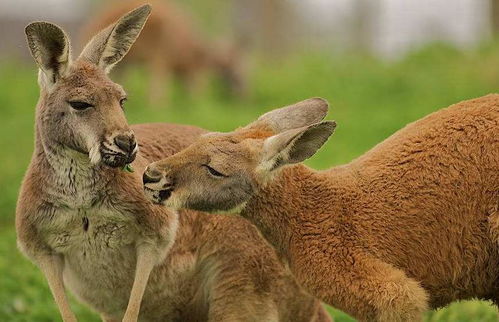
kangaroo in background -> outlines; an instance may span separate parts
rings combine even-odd
[[[336,127],[335,121],[321,121],[327,115],[328,103],[321,99],[311,99],[267,113],[249,125],[229,133],[204,134],[190,147],[166,159],[152,163],[144,174],[145,191],[153,202],[177,209],[185,208],[208,211],[239,209],[242,216],[254,223],[287,263],[300,284],[317,297],[363,321],[417,321],[428,308],[438,308],[457,300],[476,298],[492,301],[499,306],[499,95],[493,94],[454,105],[436,112],[405,127],[351,163],[322,171],[316,171],[299,163],[312,156],[326,141]]]
[[[150,72],[151,78],[149,89],[149,97],[152,104],[163,103],[169,80],[174,77],[182,82],[190,93],[197,93],[205,86],[207,74],[211,72],[219,76],[231,93],[241,97],[246,91],[246,87],[242,61],[242,54],[238,45],[229,46],[211,43],[203,38],[192,25],[189,17],[170,0],[151,0],[154,9],[148,22],[137,41],[137,45],[132,48],[125,59],[124,64],[138,63],[145,65]],[[135,0],[125,0],[123,1],[112,1],[103,8],[101,8],[91,21],[83,29],[81,38],[86,41],[97,32],[114,21],[123,14],[143,2]]]
[[[73,61],[69,39],[58,26],[45,22],[35,22],[25,27],[29,48],[39,68],[40,97],[36,109],[35,132],[35,150],[21,187],[16,210],[16,225],[18,245],[22,252],[38,266],[46,278],[64,321],[77,321],[66,298],[65,288],[101,315],[104,321],[217,321],[290,321],[325,322],[331,320],[319,301],[300,289],[293,277],[281,266],[275,253],[250,223],[243,219],[225,216],[217,217],[194,211],[177,212],[150,203],[143,194],[140,174],[148,163],[168,156],[185,147],[206,130],[194,127],[160,123],[129,126],[122,109],[127,96],[122,87],[112,82],[107,75],[113,66],[121,60],[135,40],[150,13],[150,6],[144,5],[130,12],[92,38],[78,58]],[[121,169],[130,162],[137,171],[130,173]]]

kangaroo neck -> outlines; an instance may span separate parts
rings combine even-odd
[[[345,167],[339,167],[323,172],[316,171],[303,165],[295,165],[283,169],[267,184],[261,187],[247,204],[241,215],[251,221],[257,226],[264,236],[277,250],[285,259],[290,260],[290,249],[292,242],[300,232],[303,225],[320,220],[327,220],[339,205],[337,205],[338,196],[341,192],[340,184],[344,179]],[[328,208],[326,212],[317,210]]]

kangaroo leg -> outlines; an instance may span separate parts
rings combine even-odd
[[[421,321],[423,313],[428,309],[428,297],[425,291],[417,281],[407,277],[405,273],[389,264],[383,262],[376,259],[371,258],[366,260],[365,267],[361,268],[359,276],[353,272],[350,289],[353,295],[360,303],[363,308],[360,312],[364,312],[363,320],[370,320],[371,316],[376,321],[384,322],[407,321]],[[365,308],[373,308],[374,310],[370,312],[365,310]]]
[[[77,320],[74,314],[71,309],[68,301],[66,296],[62,274],[63,268],[63,261],[61,257],[56,255],[51,255],[46,257],[45,257],[38,261],[38,264],[45,277],[46,278],[54,298],[61,314],[62,318],[64,322],[76,322]]]
[[[154,252],[150,251],[146,248],[141,248],[139,247],[137,251],[137,259],[135,276],[128,304],[123,320],[123,322],[133,322],[137,321],[139,313],[143,295],[148,282],[149,276],[153,268],[156,261],[156,257]]]
[[[329,267],[331,271],[323,272],[317,267],[324,267],[324,263],[313,263],[314,259],[305,266],[306,270],[295,272],[297,279],[315,295],[330,304],[352,315],[360,321],[388,321],[392,322],[399,321],[420,321],[428,306],[427,294],[417,281],[407,277],[405,273],[389,264],[365,254],[356,254],[348,261],[337,258],[332,264],[329,259]]]
[[[239,304],[236,303],[233,298],[230,303],[222,304],[227,301],[221,301],[218,303],[214,302],[214,307],[210,307],[208,318],[208,322],[258,322],[262,321],[271,322],[279,322],[279,315],[276,308],[272,306],[275,304],[269,298],[268,303],[253,303],[250,297],[249,302],[247,297],[242,298],[238,297]],[[249,296],[256,296],[254,294]]]
[[[279,314],[275,302],[270,294],[257,292],[252,285],[252,281],[236,275],[236,276],[218,277],[220,283],[216,283],[211,288],[209,292],[210,304],[209,302],[208,322],[259,322],[263,321],[270,322],[279,322]]]

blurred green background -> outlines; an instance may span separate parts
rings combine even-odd
[[[387,60],[367,52],[353,51],[333,53],[322,50],[298,50],[286,55],[270,58],[254,53],[247,56],[248,95],[243,100],[227,96],[221,85],[214,81],[194,97],[188,96],[183,88],[174,82],[170,85],[168,102],[149,105],[147,97],[148,72],[140,68],[128,69],[119,79],[129,94],[125,112],[130,123],[163,122],[190,124],[218,131],[230,130],[246,124],[268,110],[311,97],[318,96],[328,99],[331,106],[328,118],[336,120],[338,124],[336,132],[323,149],[307,163],[318,170],[348,162],[407,124],[441,108],[457,102],[495,92],[499,87],[499,44],[493,41],[487,41],[471,49],[460,49],[441,43],[428,44],[395,60]],[[35,64],[15,58],[0,60],[0,145],[2,153],[0,167],[0,321],[60,321],[59,315],[48,288],[39,270],[18,252],[15,241],[14,218],[16,199],[22,177],[31,157],[33,143],[34,111],[38,96]],[[425,321],[499,321],[496,309],[488,302],[468,301],[453,304],[441,310],[428,312]],[[98,317],[76,301],[71,302],[80,321],[99,321]],[[354,320],[340,312],[330,309],[337,322]],[[204,6],[198,12],[207,12]]]

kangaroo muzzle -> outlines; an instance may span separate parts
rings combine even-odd
[[[169,199],[174,189],[174,185],[172,180],[168,179],[164,173],[153,168],[149,167],[144,171],[143,178],[144,191],[151,201],[158,204],[161,204],[168,199]]]
[[[138,149],[138,147],[134,134],[129,132],[124,134],[119,134],[111,138],[107,139],[101,144],[100,151],[101,157],[103,162],[107,165],[111,167],[123,167],[128,164],[132,163],[135,160]]]

